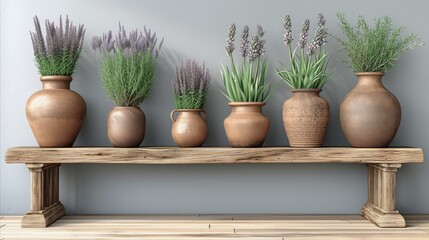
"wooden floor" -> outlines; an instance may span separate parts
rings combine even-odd
[[[22,229],[20,226],[21,216],[3,216],[0,220],[0,239],[129,239],[228,239],[277,240],[300,239],[403,239],[429,239],[429,215],[422,215],[406,216],[408,227],[400,229],[381,229],[357,215],[340,215],[310,216],[302,215],[296,216],[286,215],[198,215],[168,216],[128,215],[124,216],[112,215],[83,215],[78,216],[66,216],[46,229]]]

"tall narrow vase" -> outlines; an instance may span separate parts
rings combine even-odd
[[[295,89],[297,90],[292,90],[293,96],[284,102],[283,109],[283,121],[288,140],[291,147],[301,147],[303,148],[318,147],[322,146],[328,128],[329,116],[329,106],[327,102],[319,96],[321,89]]]
[[[76,139],[85,119],[86,109],[86,105],[84,100],[80,95],[75,92],[70,90],[70,84],[73,78],[69,76],[42,76],[41,78],[43,89],[33,94],[27,102],[26,109],[26,116],[35,137],[40,147],[71,147]]]
[[[356,87],[350,92],[346,96],[340,106],[340,115],[341,125],[344,133],[351,146],[356,147],[387,147],[393,139],[400,124],[401,116],[401,109],[400,104],[397,98],[383,86],[382,81],[383,72],[363,72],[356,73],[358,80]]]
[[[114,107],[109,114],[107,123],[108,135],[109,140],[112,146],[125,148],[138,147],[142,142],[144,138],[145,134],[146,119],[144,112],[140,108],[136,107]]]
[[[262,107],[266,104],[263,102],[230,102],[229,104],[232,109],[231,113],[224,121],[224,125],[227,137],[232,147],[259,147],[263,145],[269,129],[270,123],[269,119],[262,113]]]
[[[183,147],[198,147],[202,145],[205,141],[207,137],[208,133],[208,129],[206,121],[207,115],[205,111],[201,109],[178,109],[174,110],[170,113],[170,117],[172,121],[172,128],[171,133],[174,141],[178,146]],[[176,120],[174,117],[174,112],[178,112]]]

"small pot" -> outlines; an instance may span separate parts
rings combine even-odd
[[[208,129],[206,121],[207,117],[207,113],[201,109],[178,109],[174,110],[170,113],[170,117],[172,122],[172,128],[171,132],[174,142],[180,147],[199,147],[204,143],[207,138],[208,133]],[[177,117],[178,118],[174,119],[174,113],[178,113]],[[202,117],[201,113],[204,113]]]
[[[85,119],[86,111],[86,105],[84,99],[78,94],[70,89],[70,84],[73,78],[69,76],[41,76],[41,81],[44,89],[33,94],[28,100],[26,106],[26,116],[33,133],[40,147],[71,147],[76,139]]]
[[[262,111],[262,107],[266,104],[263,102],[229,102],[228,105],[232,107],[231,113],[224,121],[224,126],[226,133],[228,139],[232,147],[259,147],[263,145],[269,129],[270,123],[269,119],[265,117]]]
[[[107,126],[108,132],[108,137],[111,144],[115,147],[127,148],[132,147],[138,147],[142,142],[144,138],[145,134],[145,114],[140,108],[136,107],[114,107],[111,111],[108,116]]]
[[[352,147],[364,147],[368,148],[383,147],[387,147],[393,139],[399,127],[401,119],[401,107],[397,98],[383,86],[382,81],[383,72],[361,72],[356,74],[358,79],[356,87],[346,95],[340,106],[340,120],[343,131],[348,141]]]
[[[305,148],[318,147],[322,146],[327,130],[329,119],[329,104],[318,94],[322,91],[319,89],[297,89],[292,90],[293,96],[284,102],[283,109],[283,117],[284,127],[291,147],[298,147]]]

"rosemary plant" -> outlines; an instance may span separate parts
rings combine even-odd
[[[398,66],[397,61],[402,53],[413,48],[417,45],[422,45],[421,39],[412,33],[404,38],[400,37],[405,29],[401,26],[396,28],[392,27],[392,19],[388,16],[374,19],[374,27],[370,27],[363,16],[358,16],[357,26],[352,26],[346,19],[344,13],[336,13],[340,21],[339,25],[345,38],[343,39],[334,36],[343,47],[339,50],[342,54],[342,60],[355,72],[386,72],[394,67]]]
[[[69,20],[68,16],[66,16],[65,27],[63,28],[62,16],[60,16],[59,26],[56,26],[54,22],[50,22],[49,20],[45,20],[46,36],[44,39],[39,20],[37,16],[34,17],[35,32],[30,32],[32,42],[34,51],[35,61],[40,74],[46,76],[56,75],[71,76],[73,73],[81,53],[85,30],[83,25],[75,26]]]
[[[188,60],[184,66],[183,62],[180,69],[176,67],[176,77],[173,81],[173,87],[174,101],[176,109],[203,109],[207,97],[210,80],[209,70],[205,68],[205,64],[201,67],[197,62]]]
[[[158,55],[158,53],[162,46],[163,40],[156,49],[157,39],[156,32],[152,33],[150,29],[148,30],[144,26],[144,33],[136,29],[127,34],[123,25],[119,24],[119,30],[114,41],[111,31],[101,37],[94,36],[91,42],[91,46],[94,50],[98,49],[102,57],[100,68],[100,74],[103,86],[107,94],[117,106],[128,107],[138,107],[145,98],[149,95],[153,80],[155,69],[155,59]]]
[[[290,67],[282,71],[277,70],[277,75],[281,78],[293,89],[321,89],[329,79],[329,73],[327,73],[327,66],[329,59],[328,55],[324,48],[327,41],[327,31],[325,27],[325,20],[322,14],[319,14],[318,26],[315,32],[313,41],[308,46],[308,33],[310,26],[310,21],[306,19],[301,29],[298,43],[298,47],[292,50],[292,41],[293,41],[291,20],[289,15],[285,15],[284,24],[285,33],[284,36],[284,44],[287,45],[289,54]],[[296,53],[299,46],[299,54]]]
[[[261,58],[265,51],[264,47],[265,41],[263,38],[264,32],[261,26],[257,25],[257,31],[249,42],[249,26],[244,26],[241,37],[241,41],[240,54],[242,58],[241,66],[234,61],[233,54],[236,28],[235,24],[232,24],[229,30],[227,41],[226,51],[230,58],[230,67],[222,66],[221,72],[226,90],[225,96],[232,102],[265,102],[270,95],[270,85],[265,83],[268,65],[266,59],[261,59]]]

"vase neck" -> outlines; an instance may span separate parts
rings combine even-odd
[[[321,91],[320,89],[293,89],[295,90],[291,90],[294,97],[303,96],[319,96]]]
[[[373,74],[367,73],[363,74],[356,74],[358,79],[357,87],[368,88],[377,88],[381,87],[384,88],[383,84],[382,83],[382,78],[383,74],[381,73],[375,73]]]
[[[231,106],[232,110],[232,112],[262,112],[262,107],[266,104],[264,103],[230,103],[229,105]]]
[[[44,90],[49,89],[70,89],[70,84],[72,80],[72,77],[68,76],[43,76],[41,77],[42,85]]]

